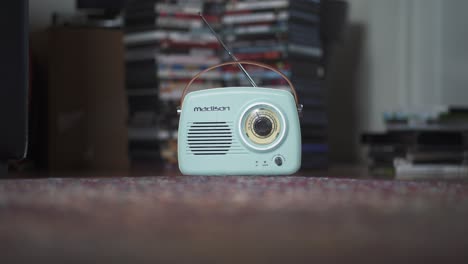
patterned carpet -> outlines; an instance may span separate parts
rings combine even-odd
[[[379,263],[423,262],[428,263],[468,263],[468,183],[412,182],[295,177],[148,177],[130,178],[113,178],[0,180],[0,263],[304,263],[352,263],[356,262]]]

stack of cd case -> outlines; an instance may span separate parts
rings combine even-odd
[[[223,27],[222,34],[225,41],[236,57],[240,60],[247,60],[261,62],[272,66],[290,77],[290,66],[287,60],[287,49],[288,41],[287,37],[288,23],[288,11],[289,1],[285,0],[276,0],[274,1],[232,1],[227,3],[223,20]],[[246,66],[245,68],[258,86],[272,88],[287,88],[285,81],[278,75],[271,71],[253,66]],[[249,86],[251,85],[237,67],[225,68],[224,75],[224,79],[227,86]],[[232,59],[224,53],[223,60],[228,61]]]
[[[326,90],[324,86],[325,68],[325,57],[321,35],[321,23],[322,1],[318,0],[295,0],[290,2],[289,10],[288,33],[288,61],[291,66],[291,80],[295,86],[302,104],[304,105],[302,123],[302,159],[303,168],[321,168],[328,166],[328,144],[327,133],[328,121],[326,105]]]
[[[321,0],[272,0],[260,1],[247,0],[243,1],[231,1],[227,3],[223,20],[223,38],[239,60],[251,60],[266,63],[278,69],[291,79],[297,90],[301,102],[304,106],[302,121],[302,168],[325,168],[328,164],[328,152],[327,131],[328,121],[326,113],[326,95],[323,80],[325,76],[324,57],[321,34]],[[245,67],[258,86],[272,88],[288,88],[287,84],[275,73],[253,67]],[[227,86],[250,86],[249,82],[237,68],[233,67],[224,70],[224,79]],[[222,60],[232,60],[226,53]]]
[[[199,11],[204,12],[211,23],[216,24],[220,18],[219,13],[222,9],[221,2],[213,1],[161,1],[135,0],[128,3],[124,13],[124,28],[125,34],[124,41],[126,49],[126,83],[129,106],[129,153],[132,161],[147,160],[157,160],[169,164],[177,163],[177,136],[178,118],[176,110],[179,103],[183,88],[194,75],[203,69],[221,62],[219,55],[219,44],[216,39],[205,27],[199,17]],[[222,87],[222,74],[218,71],[214,71],[201,77],[192,87],[196,90],[211,87]]]

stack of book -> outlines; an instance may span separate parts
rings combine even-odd
[[[396,159],[406,156],[407,140],[403,140],[404,136],[398,133],[386,132],[377,133],[367,132],[361,135],[361,142],[364,146],[367,157],[367,163],[370,174],[376,177],[394,177],[395,173],[394,166],[394,162]]]
[[[208,67],[221,62],[218,54],[219,44],[214,36],[205,27],[198,14],[201,10],[206,14],[206,18],[213,24],[219,24],[219,14],[222,10],[221,4],[214,1],[170,1],[136,0],[130,2],[126,8],[124,18],[124,28],[125,32],[127,89],[129,104],[129,135],[130,157],[134,160],[148,159],[155,160],[161,160],[167,163],[177,163],[177,136],[178,118],[176,110],[184,87],[195,74]],[[193,84],[192,89],[199,89],[207,87],[222,87],[222,74],[218,70],[202,76],[197,82]]]
[[[327,134],[328,119],[326,113],[326,95],[323,83],[323,79],[325,74],[323,45],[321,35],[321,10],[322,4],[320,0],[295,0],[290,2],[289,12],[288,37],[288,61],[291,68],[291,79],[297,90],[301,102],[304,106],[302,121],[302,137],[303,147],[302,151],[303,159],[302,163],[304,168],[319,168],[327,166],[328,162],[328,151]]]
[[[443,126],[410,126],[406,129],[402,129],[401,133],[409,134],[413,137],[407,146],[405,155],[394,160],[395,175],[397,179],[455,179],[468,177],[468,143],[466,139],[468,139],[468,126],[461,130]]]
[[[288,76],[290,76],[290,67],[287,61],[287,37],[289,12],[288,11],[289,1],[285,0],[273,0],[269,1],[235,1],[229,2],[226,6],[225,13],[223,19],[223,36],[226,42],[232,51],[239,60],[247,60],[266,63],[281,71]],[[286,84],[279,75],[265,69],[247,65],[245,67],[257,85],[262,87],[275,88],[287,88]],[[227,86],[251,86],[243,74],[237,67],[231,67],[224,70],[224,79]],[[227,61],[233,60],[224,52],[223,59]]]
[[[279,70],[289,77],[296,88],[301,102],[304,106],[302,125],[303,144],[302,149],[303,157],[302,168],[321,168],[326,167],[328,158],[326,100],[323,88],[324,68],[324,53],[322,48],[320,15],[321,5],[320,0],[297,0],[293,1],[283,0],[253,1],[246,0],[228,2],[223,19],[223,36],[237,58],[241,60],[251,60],[265,63]],[[252,67],[246,67],[256,84],[262,87],[287,89],[288,85],[281,77],[271,71]],[[224,79],[227,86],[250,86],[249,82],[235,66],[224,70]],[[223,60],[232,60],[226,53]]]
[[[423,123],[419,117],[416,123],[401,115],[396,119],[387,120],[387,133],[363,133],[361,140],[367,147],[367,152],[369,163],[369,167],[373,175],[381,175],[394,176],[398,179],[451,179],[468,178],[468,109],[466,109],[465,115],[461,114],[461,108],[453,109],[453,108],[434,119],[428,119]]]

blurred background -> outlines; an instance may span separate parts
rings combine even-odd
[[[195,73],[211,65],[230,60],[197,16],[199,9],[203,11],[208,20],[239,58],[265,62],[274,66],[289,76],[295,85],[305,109],[302,121],[303,147],[303,169],[328,169],[338,166],[369,168],[374,173],[392,177],[397,173],[397,164],[418,165],[420,156],[424,156],[423,164],[450,166],[466,173],[466,133],[468,94],[468,36],[464,13],[468,8],[468,2],[461,0],[387,0],[214,1],[131,1],[29,0],[32,72],[31,146],[28,160],[16,165],[19,170],[36,169],[48,171],[77,170],[127,170],[140,164],[157,168],[176,168],[177,120],[176,109],[182,88]],[[196,84],[197,88],[248,85],[241,73],[229,68],[209,74]],[[283,88],[286,84],[270,73],[252,68],[247,71],[264,87]]]

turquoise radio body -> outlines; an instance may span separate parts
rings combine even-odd
[[[186,175],[285,175],[294,173],[301,167],[301,135],[297,103],[291,92],[279,89],[250,87],[224,87],[191,92],[186,95],[180,110],[180,115],[178,135],[178,159],[180,171]]]

